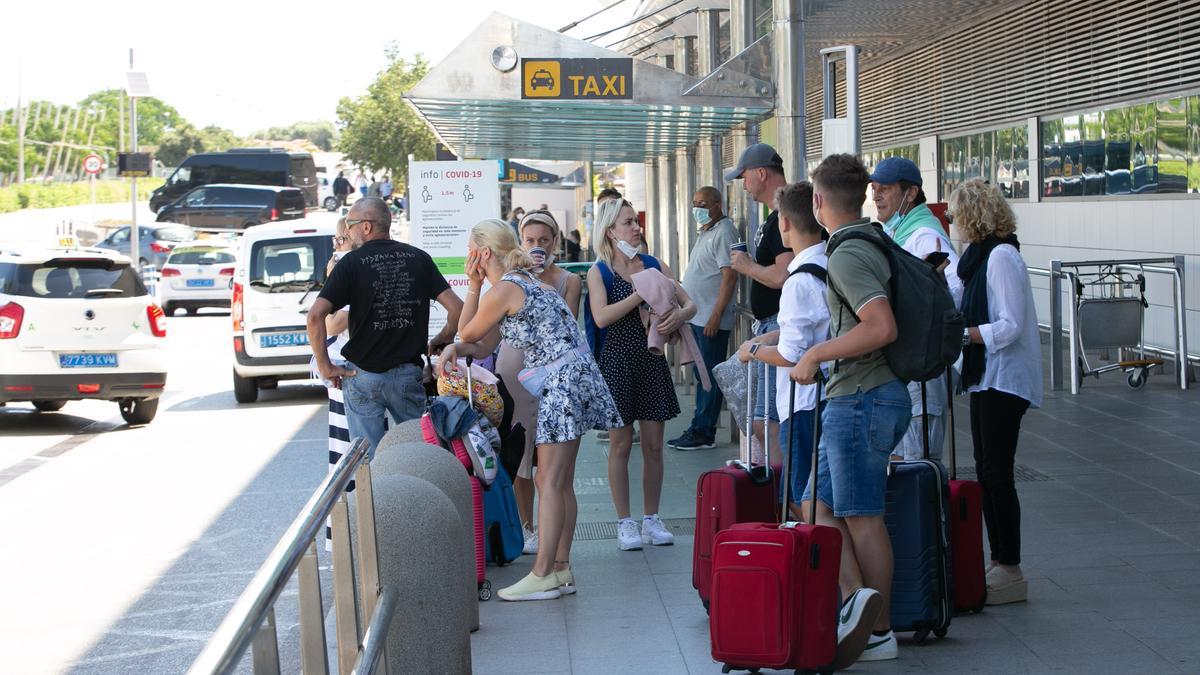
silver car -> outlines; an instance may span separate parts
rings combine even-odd
[[[161,269],[170,253],[177,244],[194,241],[197,237],[193,229],[185,225],[160,223],[139,226],[139,265],[143,267],[151,265],[157,269]],[[106,238],[94,246],[98,248],[114,250],[132,258],[130,243],[130,226],[125,226],[114,231]]]

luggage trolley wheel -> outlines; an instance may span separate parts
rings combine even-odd
[[[737,666],[730,664],[722,664],[722,673],[727,674],[736,670],[739,671],[744,670],[750,673],[756,673],[760,672],[760,669],[756,667],[752,668],[748,668]]]
[[[484,581],[480,582],[478,590],[478,599],[485,602],[490,600],[492,596],[492,586],[491,581],[485,579]]]
[[[922,644],[926,642],[931,630],[923,629],[915,632],[913,636],[913,642],[916,644]]]
[[[1135,390],[1139,390],[1143,388],[1147,382],[1149,374],[1148,369],[1144,367],[1140,367],[1132,369],[1127,378],[1127,383],[1130,388]]]

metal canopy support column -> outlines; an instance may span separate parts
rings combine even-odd
[[[755,2],[751,0],[730,0],[730,39],[731,55],[739,54],[755,42]],[[747,241],[753,240],[759,224],[758,209],[742,188],[740,183],[734,183],[729,195],[727,211]],[[758,130],[756,124],[746,123],[732,128],[732,147],[734,164],[748,146],[758,141]]]
[[[697,12],[698,17],[697,60],[700,78],[706,76],[718,68],[720,64],[719,43],[719,9],[702,9]],[[724,193],[722,175],[722,136],[708,136],[700,140],[697,155],[697,186],[704,185],[716,187]]]
[[[655,230],[649,246],[651,254],[661,259],[669,261],[669,252],[672,238],[668,234],[675,219],[675,163],[672,155],[664,155],[657,158],[658,171],[657,214],[655,221]]]
[[[645,203],[640,206],[646,212],[645,225],[643,229],[643,237],[651,251],[655,251],[653,242],[655,234],[658,230],[659,212],[658,214],[659,166],[655,159],[649,159],[644,162],[645,170]],[[635,209],[640,205],[634,205]],[[598,216],[598,208],[595,216]]]
[[[800,181],[806,179],[805,95],[804,17],[802,0],[773,0],[773,29],[774,83],[776,90],[776,103],[775,116],[778,126],[779,146],[777,150],[783,159],[786,177],[790,181]]]
[[[694,179],[695,171],[696,145],[691,145],[678,148],[674,151],[675,179],[673,196],[675,204],[674,218],[666,224],[665,229],[668,233],[666,254],[670,265],[677,274],[681,274],[686,265],[687,256],[695,235],[695,230],[689,226],[690,201],[695,187]],[[689,75],[694,75],[689,66],[695,61],[696,41],[695,36],[678,36],[673,39],[674,49],[674,71]]]

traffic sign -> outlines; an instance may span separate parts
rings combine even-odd
[[[83,168],[86,173],[90,175],[95,175],[100,173],[103,167],[103,159],[98,155],[94,154],[90,154],[83,159]]]

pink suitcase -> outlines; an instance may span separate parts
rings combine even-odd
[[[472,475],[470,481],[472,495],[474,527],[476,547],[476,561],[478,592],[480,601],[490,600],[492,594],[491,583],[485,576],[485,553],[483,499],[483,493],[480,481]],[[469,475],[472,470],[472,463],[462,439],[455,439],[445,442],[438,437],[429,414],[425,413],[421,419],[421,427],[425,442],[430,444],[449,448],[464,467]]]

